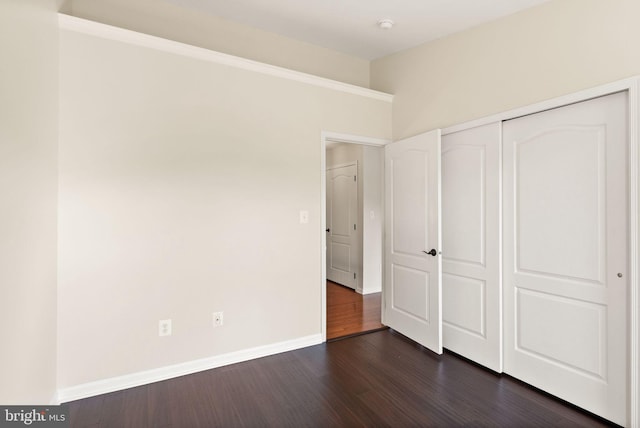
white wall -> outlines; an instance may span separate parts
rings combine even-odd
[[[2,0],[0,6],[0,297],[0,404],[49,404],[54,398],[56,387],[56,243],[57,133],[57,2],[53,0]]]
[[[394,93],[393,124],[394,139],[399,139],[440,127],[448,126],[639,74],[640,66],[637,43],[640,38],[640,2],[636,0],[554,0],[525,11],[373,62],[371,72],[372,88]]]
[[[320,139],[322,130],[383,138],[390,137],[391,107],[389,103],[90,36],[64,30],[60,36],[60,63],[59,330],[59,387],[63,389],[94,381],[321,333],[320,280],[321,276],[320,173]],[[173,318],[173,336],[158,338],[158,319]],[[213,329],[211,312],[224,311],[224,326]],[[298,223],[300,209],[310,210],[310,224]]]
[[[369,61],[321,47],[225,20],[198,10],[179,7],[175,2],[152,0],[69,0],[71,14],[80,17],[213,50],[328,78],[365,87],[369,86]]]

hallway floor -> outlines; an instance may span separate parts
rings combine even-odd
[[[366,295],[362,295],[351,289],[327,280],[327,340],[340,338],[377,330],[384,328],[381,322],[381,293],[375,293]]]

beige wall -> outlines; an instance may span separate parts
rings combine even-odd
[[[196,10],[183,8],[165,1],[153,0],[67,0],[72,14],[79,17],[194,45],[266,63],[365,87],[369,86],[369,61],[303,42],[228,21]]]
[[[390,137],[391,107],[389,103],[85,35],[64,30],[60,36],[60,78],[59,309],[59,388],[318,334],[321,330],[320,283],[321,276],[320,167],[321,130],[383,138]],[[172,318],[174,335],[158,338],[158,319]],[[224,311],[224,327],[212,328],[212,311]],[[310,210],[310,224],[299,225],[299,210]]]
[[[57,3],[52,0],[2,0],[0,6],[0,254],[0,404],[49,404],[54,398],[56,387],[56,243],[57,63]]]
[[[636,0],[554,0],[535,8],[372,62],[371,81],[373,88],[394,94],[393,131],[395,139],[411,136],[434,128],[452,125],[635,75],[640,73],[640,56],[636,45],[640,37],[640,2]]]

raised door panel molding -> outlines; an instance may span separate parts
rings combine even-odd
[[[558,127],[528,137],[514,143],[514,157],[515,222],[517,246],[516,250],[516,272],[529,272],[541,275],[582,280],[604,285],[604,258],[602,252],[605,248],[606,219],[605,206],[601,203],[606,195],[605,144],[605,129],[604,125],[589,127]],[[538,228],[541,223],[546,228]]]
[[[392,237],[391,247],[393,254],[424,258],[423,252],[430,241],[428,234],[430,229],[423,223],[418,223],[412,229],[400,227],[404,219],[413,217],[418,218],[426,218],[428,207],[426,203],[427,199],[427,178],[429,174],[429,154],[418,150],[409,150],[391,158],[390,163],[392,176],[394,205],[391,214],[395,232]]]
[[[392,267],[393,292],[391,298],[391,304],[394,310],[402,312],[411,317],[428,323],[430,322],[429,309],[429,294],[430,280],[428,272],[394,264]]]
[[[600,352],[606,345],[606,309],[604,305],[570,299],[545,293],[517,288],[516,293],[516,349],[534,358],[565,367],[569,370],[579,371],[597,380],[606,381],[606,352]],[[554,331],[553,335],[541,335],[540,331]],[[597,334],[583,334],[587,330],[595,332]]]
[[[446,273],[443,273],[443,283],[448,284],[443,290],[443,324],[455,329],[461,330],[466,333],[477,336],[482,339],[486,339],[486,285],[485,281]]]
[[[443,261],[465,263],[485,267],[486,229],[485,200],[486,190],[486,150],[485,146],[459,144],[444,147],[442,153],[443,186],[442,193],[443,234]]]

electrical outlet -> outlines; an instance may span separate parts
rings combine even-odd
[[[214,312],[213,315],[213,325],[214,327],[218,327],[223,325],[223,312]]]
[[[172,333],[172,320],[170,319],[166,319],[164,320],[160,320],[159,323],[159,336],[170,336]]]

